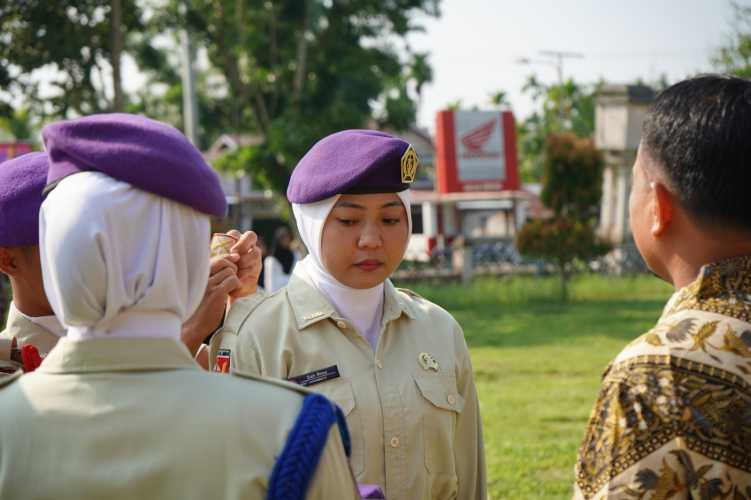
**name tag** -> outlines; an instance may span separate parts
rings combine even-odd
[[[307,387],[333,379],[341,377],[337,366],[334,365],[329,367],[318,370],[290,378],[288,380],[302,386]]]

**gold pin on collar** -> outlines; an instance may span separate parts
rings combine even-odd
[[[439,364],[431,355],[426,352],[421,352],[418,357],[418,361],[424,370],[432,370],[436,372],[439,371]]]
[[[417,171],[419,164],[419,159],[413,147],[410,144],[401,159],[401,183],[413,183],[415,180]]]

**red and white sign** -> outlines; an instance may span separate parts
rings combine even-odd
[[[30,144],[26,143],[0,143],[0,162],[3,161],[8,160],[21,155],[32,152],[32,148]]]
[[[442,111],[437,114],[436,140],[437,158],[436,167],[439,192],[446,193],[455,192],[517,190],[519,186],[514,116],[511,112],[483,111]]]

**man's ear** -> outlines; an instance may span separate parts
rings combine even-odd
[[[11,275],[15,273],[16,267],[14,256],[11,250],[4,247],[0,247],[0,272],[1,272],[7,275]]]
[[[651,234],[655,237],[660,237],[667,229],[673,220],[675,200],[670,192],[664,184],[655,181],[650,184],[653,205],[652,210],[652,217]]]

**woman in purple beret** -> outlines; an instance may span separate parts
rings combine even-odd
[[[295,168],[287,192],[302,239],[310,254],[294,268],[288,285],[279,292],[234,306],[222,330],[211,343],[215,370],[230,364],[233,370],[286,379],[327,395],[343,409],[350,432],[352,452],[350,462],[359,484],[379,485],[389,500],[442,499],[484,499],[486,495],[484,455],[479,407],[468,350],[460,326],[448,312],[410,291],[393,287],[389,277],[403,259],[411,231],[409,185],[414,179],[419,161],[412,147],[402,140],[376,131],[348,130],[326,137],[313,146]]]

